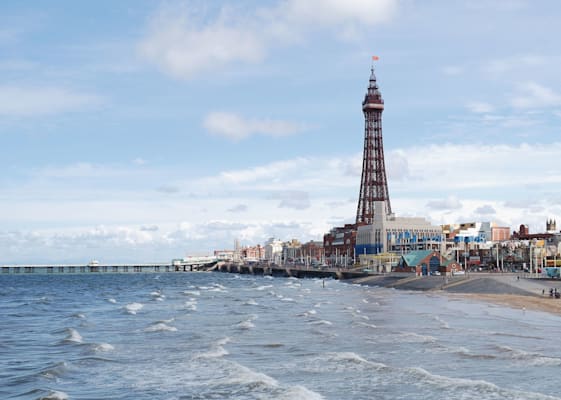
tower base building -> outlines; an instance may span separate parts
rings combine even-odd
[[[358,226],[355,250],[356,255],[360,258],[361,264],[370,264],[368,261],[378,254],[391,252],[392,253],[403,254],[413,250],[441,250],[444,243],[441,226],[435,226],[425,219],[418,217],[397,217],[386,210],[386,202],[377,200],[374,204],[374,219],[372,224],[360,226]]]

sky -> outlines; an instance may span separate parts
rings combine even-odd
[[[561,91],[560,68],[561,5],[558,1],[306,0],[171,1],[133,0],[82,2],[58,0],[25,2],[4,0],[0,7],[0,264],[61,262],[163,262],[188,255],[212,254],[214,249],[232,249],[237,238],[241,245],[263,244],[268,238],[318,240],[333,227],[355,222],[365,124],[361,106],[368,83],[373,55],[380,56],[374,67],[385,103],[383,133],[390,199],[396,216],[423,216],[435,224],[488,221],[517,230],[520,224],[527,224],[532,232],[543,232],[547,218],[561,220]]]

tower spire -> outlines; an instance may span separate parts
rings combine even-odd
[[[372,224],[374,219],[374,202],[379,201],[385,202],[386,206],[386,213],[392,214],[387,182],[384,157],[382,133],[382,113],[384,109],[384,102],[378,86],[373,66],[372,65],[368,88],[362,106],[365,119],[365,133],[363,158],[361,184],[358,203],[356,221],[357,224]]]

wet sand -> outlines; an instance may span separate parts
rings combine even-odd
[[[547,312],[552,314],[561,315],[561,299],[557,299],[546,296],[542,297],[532,296],[526,296],[506,294],[448,294],[454,297],[467,298],[475,300],[488,302],[505,306],[516,309],[521,309]]]

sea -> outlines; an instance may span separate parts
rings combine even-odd
[[[461,297],[356,285],[332,279],[300,279],[207,272],[195,273],[0,275],[0,399],[178,399],[281,399],[285,400],[354,399],[561,399],[561,317],[549,313],[515,309]]]

